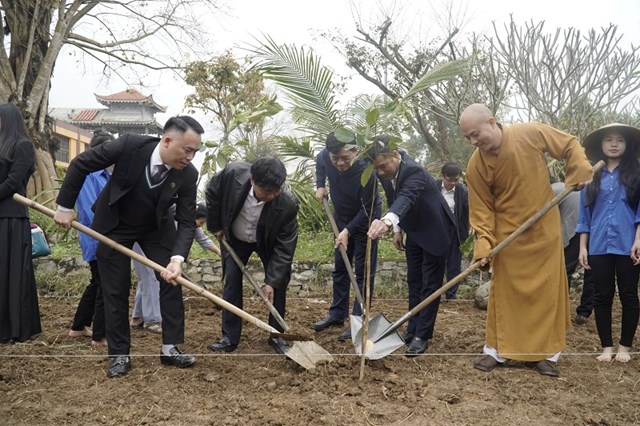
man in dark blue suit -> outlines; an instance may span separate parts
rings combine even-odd
[[[410,310],[442,286],[447,252],[450,244],[450,228],[452,224],[448,218],[446,203],[432,176],[406,153],[392,147],[388,136],[380,136],[367,151],[367,157],[372,161],[386,194],[389,207],[388,212],[379,220],[373,220],[367,235],[374,240],[394,228],[393,242],[397,249],[405,251],[407,263],[407,276]],[[403,338],[409,345],[406,356],[415,356],[425,352],[432,337],[440,300],[436,300],[408,321],[407,331]],[[403,244],[402,230],[407,234],[406,240]]]
[[[460,180],[462,173],[462,168],[457,163],[449,162],[444,165],[441,170],[442,175],[442,179],[436,180],[436,183],[446,201],[449,208],[448,212],[451,216],[451,219],[455,226],[451,230],[451,245],[448,252],[446,264],[446,275],[447,281],[451,281],[455,277],[460,274],[462,255],[460,247],[466,240],[469,235],[469,210],[468,191],[465,185]],[[446,300],[452,300],[457,298],[456,293],[459,285],[457,284],[446,292]]]
[[[335,241],[333,280],[333,299],[327,317],[313,324],[313,328],[318,332],[333,326],[342,326],[349,310],[350,278],[339,249],[340,244],[344,247],[350,262],[354,267],[357,284],[364,297],[365,267],[368,228],[370,220],[380,218],[381,204],[375,184],[375,176],[371,175],[366,185],[361,184],[362,174],[369,164],[362,159],[356,159],[358,154],[354,140],[348,145],[335,137],[334,133],[330,133],[326,140],[326,148],[319,153],[316,159],[316,196],[321,203],[327,196],[326,182],[328,178],[331,199],[335,210],[334,219],[340,232]],[[374,282],[377,260],[377,240],[371,246],[370,269],[369,273],[371,294],[373,294]],[[338,340],[342,341],[351,340],[351,328],[347,327],[339,336]],[[356,300],[353,307],[352,315],[362,315],[360,303]]]
[[[182,264],[188,255],[195,233],[195,207],[198,172],[191,162],[200,147],[203,130],[199,123],[189,116],[171,117],[165,124],[161,138],[144,135],[126,134],[111,142],[83,152],[71,162],[57,199],[58,209],[53,220],[68,229],[75,216],[72,210],[87,174],[114,165],[112,176],[95,203],[92,229],[131,249],[137,241],[149,259],[167,267],[159,274],[163,340],[160,358],[161,363],[182,368],[192,365],[196,360],[193,356],[183,353],[176,347],[184,341],[184,311],[181,289],[174,280],[182,273]],[[107,371],[108,378],[126,375],[131,367],[130,354],[130,331],[128,317],[129,290],[131,283],[131,266],[129,257],[100,242],[96,253],[99,273],[102,278],[106,333],[109,355],[113,360]],[[172,205],[176,207],[175,221],[169,210]]]

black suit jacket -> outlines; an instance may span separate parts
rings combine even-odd
[[[390,212],[397,214],[400,219],[399,225],[422,249],[435,256],[445,255],[450,244],[449,231],[452,224],[449,220],[445,209],[450,211],[433,178],[427,171],[407,154],[402,151],[400,166],[396,182],[396,189],[394,190],[391,181],[381,178],[380,180],[386,194]]]
[[[0,161],[0,217],[28,217],[28,208],[25,206],[13,200],[12,196],[16,193],[26,197],[26,187],[29,179],[33,171],[35,160],[35,150],[32,142],[28,140],[18,141],[13,150],[13,162],[4,162]]]
[[[469,210],[468,191],[465,185],[459,182],[455,184],[454,199],[455,204],[454,209],[454,215],[455,219],[454,222],[456,226],[456,234],[459,241],[452,242],[461,245],[465,242],[469,235]],[[438,189],[442,189],[442,179],[438,179],[436,182]],[[449,208],[447,212],[452,212]]]
[[[143,179],[153,151],[159,142],[160,138],[143,135],[126,134],[113,141],[83,152],[71,162],[57,199],[57,204],[69,208],[73,207],[86,177],[89,173],[114,165],[112,176],[93,206],[95,213],[92,228],[103,235],[119,226],[119,202],[123,196],[131,191],[139,179]],[[198,171],[190,164],[182,170],[170,169],[161,189],[156,209],[157,228],[163,245],[175,255],[180,255],[187,259],[195,231],[195,211]],[[176,207],[175,222],[169,208],[174,203]],[[127,207],[135,209],[135,204]]]
[[[291,273],[291,266],[297,242],[298,232],[297,220],[298,206],[297,200],[286,188],[277,198],[265,204],[260,217],[257,237],[259,246],[263,247],[266,254],[265,282],[275,288],[286,288],[289,282]],[[232,225],[242,208],[250,189],[250,164],[238,162],[230,164],[209,181],[206,191],[206,198],[208,211],[207,226],[208,230],[213,233],[222,230],[229,241],[232,234]]]

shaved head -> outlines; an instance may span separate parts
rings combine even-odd
[[[460,119],[460,128],[464,136],[471,144],[487,154],[493,155],[497,155],[502,142],[502,130],[498,125],[490,109],[482,104],[477,103],[469,106],[462,112]]]
[[[476,104],[469,105],[463,112],[461,116],[460,121],[461,122],[466,118],[471,118],[471,117],[483,120],[487,120],[493,116],[491,110],[483,104],[475,103]]]

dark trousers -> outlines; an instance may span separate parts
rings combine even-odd
[[[612,306],[615,293],[616,281],[622,310],[620,345],[631,347],[639,320],[640,306],[638,295],[638,281],[640,274],[640,266],[634,266],[631,258],[627,255],[589,255],[589,263],[592,269],[595,285],[594,309],[597,328],[602,347],[613,347],[612,332]]]
[[[226,278],[223,293],[223,299],[241,309],[243,308],[243,275],[242,271],[228,254],[224,254],[224,265]],[[234,314],[224,310],[222,313],[222,332],[223,336],[227,336],[233,344],[238,344],[241,335],[242,327],[242,319]],[[259,256],[266,270],[268,255],[259,249],[257,243],[248,243],[232,238],[230,244],[244,265],[246,265],[252,253],[256,252]],[[286,287],[284,288],[274,288],[274,296],[273,305],[282,318],[285,318],[286,298]],[[269,325],[282,332],[284,329],[270,313],[268,321]]]
[[[582,292],[579,306],[576,309],[576,314],[585,317],[589,317],[593,310],[594,285],[593,280],[593,275],[591,270],[585,269],[584,271]],[[579,263],[580,234],[576,233],[571,239],[569,243],[564,249],[565,263],[568,282],[569,286],[571,285],[571,278]]]
[[[105,316],[105,327],[108,344],[109,356],[126,355],[130,353],[129,293],[131,285],[131,262],[130,258],[110,247],[101,243],[97,247],[98,266],[102,284]],[[168,284],[156,273],[157,278],[160,284],[160,302],[162,321],[162,338],[163,344],[179,344],[184,342],[184,310],[181,286]],[[135,242],[139,243],[147,258],[164,267],[170,262],[171,251],[160,244],[160,238],[156,230],[143,232],[127,227],[119,227],[105,235],[130,250]]]
[[[340,250],[336,249],[334,253],[333,292],[333,301],[328,313],[332,317],[342,319],[348,317],[350,290],[351,286],[347,268],[343,260]],[[364,286],[367,237],[366,233],[362,232],[358,232],[350,235],[347,251],[348,258],[355,271],[356,281],[363,299],[365,298]],[[377,240],[373,240],[371,245],[370,272],[370,300],[373,300],[374,282],[374,277],[376,272],[377,258]],[[353,315],[362,315],[360,303],[355,299],[352,311]]]
[[[443,281],[445,270],[445,261],[446,255],[440,256],[434,256],[425,251],[407,235],[405,246],[405,251],[407,263],[407,278],[409,298],[409,308],[410,310],[433,293],[443,285]],[[433,337],[433,332],[440,301],[439,297],[425,308],[410,319],[408,323],[407,332],[413,334],[417,337],[426,340]]]
[[[451,244],[447,253],[446,264],[446,273],[447,281],[450,281],[461,273],[461,266],[462,254],[460,250],[460,247],[457,243],[458,239],[457,234],[457,229],[452,226],[452,232],[450,237],[451,241]],[[448,289],[445,296],[448,299],[455,299],[459,284],[459,283]]]
[[[77,331],[83,330],[83,328],[93,325],[92,334],[92,340],[98,341],[105,337],[105,320],[103,298],[100,278],[97,261],[93,260],[88,262],[90,267],[91,277],[90,281],[83,293],[77,307],[71,329]]]

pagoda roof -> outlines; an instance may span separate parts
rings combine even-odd
[[[94,93],[97,101],[107,106],[112,103],[136,103],[149,105],[160,112],[166,112],[167,108],[166,106],[161,106],[155,102],[152,95],[146,96],[133,88],[129,88],[123,91],[109,95],[99,95]]]
[[[107,125],[111,126],[140,127],[145,127],[152,130],[157,133],[161,132],[162,127],[155,119],[153,115],[143,113],[137,114],[130,114],[116,113],[106,109],[86,109],[64,108],[52,108],[49,113],[52,117],[81,127],[90,128],[103,126]]]

